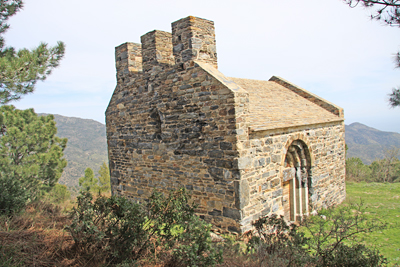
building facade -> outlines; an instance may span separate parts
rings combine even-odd
[[[117,84],[106,112],[107,139],[111,177],[112,193],[126,196],[134,201],[143,202],[156,190],[167,191],[182,187],[188,190],[197,204],[200,217],[225,231],[243,232],[251,228],[251,222],[266,214],[275,213],[284,215],[287,220],[293,221],[308,213],[310,207],[317,208],[339,203],[345,199],[345,141],[343,109],[281,78],[274,76],[267,81],[230,78],[218,71],[214,23],[208,20],[190,16],[172,23],[172,33],[155,30],[141,36],[141,44],[125,43],[116,48]]]

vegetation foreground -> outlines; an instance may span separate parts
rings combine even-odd
[[[167,197],[154,193],[147,210],[120,198],[101,197],[94,200],[88,192],[82,193],[72,209],[70,203],[66,202],[60,206],[43,202],[35,202],[28,205],[23,213],[17,215],[0,217],[0,266],[246,266],[355,266],[354,261],[363,262],[362,266],[386,266],[385,256],[389,262],[388,266],[398,266],[400,262],[400,183],[347,183],[347,201],[339,207],[340,212],[326,210],[304,223],[302,227],[286,225],[278,216],[265,217],[256,222],[254,231],[241,236],[223,236],[224,240],[211,238],[208,225],[197,218],[184,190],[176,191]],[[350,227],[355,222],[359,223],[357,229]],[[387,222],[387,227],[380,223],[381,219]],[[363,202],[362,206],[353,203],[360,203],[360,198]],[[343,238],[343,242],[334,241]],[[135,213],[128,213],[132,208]]]

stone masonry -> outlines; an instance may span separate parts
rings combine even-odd
[[[172,33],[155,30],[141,36],[141,44],[125,43],[116,48],[117,85],[106,112],[107,134],[112,193],[126,196],[133,201],[144,202],[154,190],[168,191],[185,186],[198,206],[197,213],[204,219],[223,231],[243,232],[251,228],[251,222],[263,215],[274,213],[283,214],[288,221],[296,221],[312,209],[339,203],[345,199],[345,164],[344,121],[343,109],[281,78],[274,76],[267,81],[251,80],[226,77],[218,71],[214,23],[208,20],[190,16],[172,23]]]

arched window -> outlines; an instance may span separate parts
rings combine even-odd
[[[311,182],[311,162],[308,148],[304,142],[300,140],[294,140],[288,148],[283,168],[283,203],[285,218],[290,221],[299,221],[303,216],[308,214],[309,210],[309,198]]]

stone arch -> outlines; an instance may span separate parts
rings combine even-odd
[[[300,139],[288,140],[288,142],[282,164],[282,180],[283,190],[282,203],[285,218],[289,221],[295,221],[300,220],[302,216],[307,215],[309,211],[309,205],[310,193],[312,193],[311,187],[312,171],[312,162],[313,162],[309,147],[304,141]]]
[[[311,143],[308,138],[306,134],[302,133],[297,133],[289,136],[286,142],[284,148],[283,146],[281,161],[281,166],[283,166],[285,159],[286,154],[287,156],[287,151],[289,147],[294,141],[298,141],[303,142],[308,149],[307,152],[310,154],[308,154],[310,162],[310,165],[312,165],[312,167],[315,160],[314,156],[312,152],[309,148],[311,147]]]

